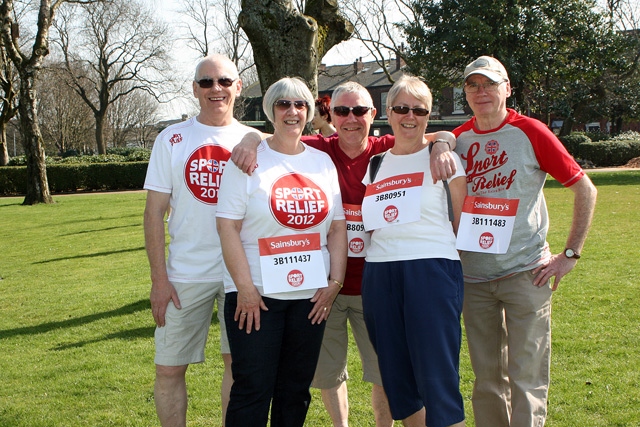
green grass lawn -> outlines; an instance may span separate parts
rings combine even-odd
[[[15,427],[68,426],[158,426],[153,401],[153,322],[148,303],[149,279],[142,225],[145,194],[141,192],[121,193],[54,196],[54,205],[21,206],[22,198],[0,198],[0,392],[0,426]],[[552,379],[547,427],[640,426],[640,246],[637,241],[640,230],[640,171],[591,173],[600,193],[594,223],[578,266],[562,283],[554,296]],[[187,375],[189,399],[189,426],[220,426],[219,390],[222,368],[218,347],[219,326],[214,315],[207,352],[207,363],[191,366]],[[572,192],[560,188],[554,180],[549,182],[545,191],[551,216],[551,231],[548,238],[554,253],[563,249],[571,216]],[[370,387],[361,381],[356,349],[351,347],[350,426],[373,426],[369,400]],[[465,401],[469,427],[474,425],[470,399],[473,376],[464,345],[461,357],[462,390]],[[331,426],[316,389],[307,420],[307,426]]]

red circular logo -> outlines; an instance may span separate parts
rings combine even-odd
[[[485,232],[480,235],[479,242],[479,244],[482,249],[487,249],[491,247],[493,245],[494,241],[494,236],[489,232]]]
[[[398,208],[392,205],[390,205],[384,209],[383,215],[385,220],[390,223],[393,222],[397,219],[398,215]]]
[[[364,242],[361,238],[357,238],[357,237],[352,239],[349,243],[349,250],[353,253],[357,254],[362,252],[364,249]]]
[[[287,280],[290,286],[294,287],[298,287],[302,285],[304,281],[304,276],[302,272],[298,270],[293,270],[289,272],[287,276]]]
[[[184,177],[187,187],[194,197],[200,201],[207,204],[217,204],[219,188],[222,175],[225,166],[230,157],[230,152],[225,148],[221,146],[212,144],[202,146],[195,150],[189,157],[186,163],[184,173]]]
[[[489,140],[485,145],[485,150],[486,154],[491,155],[497,153],[499,149],[499,145],[498,141],[494,140]]]
[[[273,215],[277,222],[285,227],[297,230],[305,230],[321,224],[327,217],[329,213],[329,204],[327,196],[321,188],[308,178],[295,172],[279,177],[272,185],[270,199],[270,207]]]

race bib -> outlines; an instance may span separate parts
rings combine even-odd
[[[366,248],[368,248],[370,244],[370,233],[366,232],[365,229],[362,217],[362,205],[343,204],[343,207],[346,221],[348,245],[348,257],[366,257]]]
[[[496,254],[503,254],[507,252],[514,226],[519,200],[515,199],[494,198],[467,196],[464,203],[457,235],[456,249],[460,250]]]
[[[395,176],[367,185],[362,207],[364,229],[368,231],[391,226],[419,221],[420,215],[421,192],[424,173],[415,173]]]
[[[309,233],[258,239],[263,289],[265,294],[277,293],[319,288],[328,286],[327,277],[321,246],[319,233]]]

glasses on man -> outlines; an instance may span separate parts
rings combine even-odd
[[[287,110],[291,107],[292,103],[296,110],[301,110],[306,109],[308,108],[308,104],[306,101],[302,100],[291,101],[289,100],[278,100],[274,102],[274,106],[279,109],[283,111]]]
[[[430,111],[428,109],[419,107],[410,108],[407,106],[392,106],[394,107],[389,107],[393,112],[398,114],[405,115],[409,113],[409,111],[413,111],[414,116],[424,116],[428,115]]]
[[[219,86],[227,88],[231,86],[237,79],[225,78],[220,78],[216,80],[209,78],[204,78],[195,82],[201,87],[205,89],[212,88],[215,82],[217,82]]]
[[[464,88],[465,93],[477,93],[481,86],[485,92],[497,92],[499,85],[507,81],[506,79],[501,81],[495,82],[492,81],[481,84],[475,83],[465,83]]]
[[[355,117],[361,117],[371,110],[372,107],[360,106],[351,107],[343,106],[337,106],[332,109],[335,115],[342,117],[347,117],[352,111]]]

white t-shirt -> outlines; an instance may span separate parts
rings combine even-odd
[[[186,121],[170,126],[158,135],[153,148],[147,172],[144,189],[170,194],[171,215],[168,224],[170,239],[167,269],[169,280],[180,282],[198,282],[221,281],[223,276],[222,257],[219,239],[216,229],[215,219],[221,175],[229,159],[232,148],[241,140],[244,135],[255,130],[234,121],[231,125],[218,127],[204,125],[193,118]]]
[[[250,177],[231,163],[225,173],[221,188],[217,217],[243,221],[240,236],[250,268],[253,282],[261,295],[265,296],[262,280],[258,239],[309,233],[319,233],[326,272],[329,273],[329,256],[326,237],[333,220],[341,220],[345,218],[342,206],[340,190],[336,168],[328,155],[305,144],[305,151],[296,155],[286,155],[270,149],[266,141],[262,141],[257,151],[257,167]],[[315,294],[316,289],[267,294],[267,296],[276,299],[301,299],[310,298]],[[225,267],[224,283],[226,292],[238,291],[227,269]],[[291,194],[285,203],[282,196],[284,189]]]
[[[455,247],[456,239],[453,229],[448,217],[448,208],[445,188],[440,180],[434,185],[431,178],[429,149],[426,147],[418,152],[406,155],[394,155],[390,150],[386,152],[375,177],[375,182],[399,175],[415,173],[423,173],[421,196],[415,203],[420,203],[420,219],[415,222],[394,225],[374,230],[371,237],[371,245],[367,251],[366,262],[382,262],[434,258],[459,259],[458,253]],[[457,167],[456,173],[448,181],[465,175],[459,156],[454,155]],[[362,181],[365,185],[369,184],[369,170]]]

